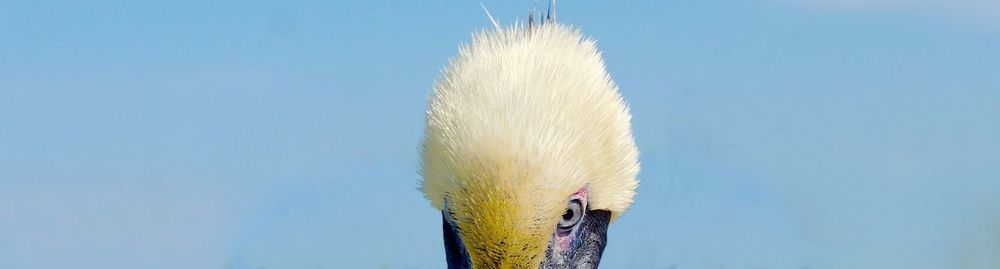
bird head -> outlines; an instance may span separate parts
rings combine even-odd
[[[462,46],[457,57],[452,59],[434,85],[428,108],[425,135],[421,151],[421,189],[434,207],[441,211],[448,268],[596,268],[606,245],[607,226],[631,205],[637,184],[638,153],[632,137],[628,109],[608,73],[593,40],[583,36],[573,27],[546,20],[545,23],[499,27],[476,34],[471,43]]]

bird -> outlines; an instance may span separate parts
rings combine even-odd
[[[477,32],[470,43],[463,44],[435,81],[429,98],[423,139],[420,149],[420,189],[433,207],[441,212],[445,253],[448,268],[498,269],[503,268],[597,268],[607,243],[607,228],[633,204],[638,183],[639,155],[632,133],[629,107],[606,69],[602,55],[593,39],[582,34],[578,28],[555,21],[554,0],[547,14],[536,23],[532,13],[527,22],[502,27],[487,13],[494,27]]]

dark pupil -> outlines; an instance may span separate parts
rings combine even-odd
[[[563,219],[567,221],[572,219],[573,215],[573,214],[572,210],[568,209],[567,209],[565,214],[563,215],[562,216]]]

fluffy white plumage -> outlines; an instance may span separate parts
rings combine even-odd
[[[462,46],[458,57],[452,60],[435,84],[428,110],[426,132],[422,150],[422,190],[435,208],[449,211],[473,251],[477,242],[505,242],[513,248],[529,248],[544,247],[565,207],[568,197],[583,188],[588,188],[590,209],[610,210],[615,219],[631,205],[638,182],[636,176],[639,170],[638,155],[630,129],[630,114],[615,85],[606,71],[602,58],[593,41],[569,26],[551,22],[529,27],[517,26],[478,33],[470,45]]]

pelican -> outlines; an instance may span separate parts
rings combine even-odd
[[[631,131],[629,110],[607,71],[594,41],[571,26],[555,22],[550,2],[550,12],[536,24],[530,15],[528,23],[502,27],[489,15],[494,28],[474,34],[472,42],[463,45],[435,82],[426,114],[426,127],[421,149],[420,188],[433,207],[441,211],[446,259],[449,268],[597,268],[606,245],[608,225],[619,217],[633,202],[639,169],[638,154]]]

